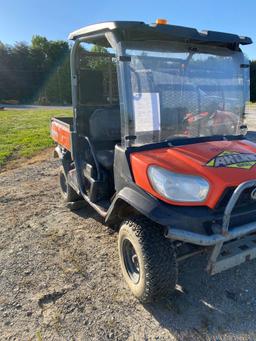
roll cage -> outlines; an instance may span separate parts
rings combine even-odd
[[[131,60],[126,56],[124,46],[127,41],[132,42],[157,41],[190,44],[197,44],[201,46],[212,46],[226,48],[233,51],[240,51],[240,45],[244,45],[252,43],[251,38],[226,33],[211,31],[204,31],[200,32],[193,28],[171,25],[148,25],[142,22],[131,22],[116,21],[112,22],[107,22],[88,26],[74,32],[69,35],[69,39],[75,40],[71,53],[72,98],[74,113],[74,131],[79,130],[78,126],[80,111],[79,112],[78,89],[78,78],[77,57],[80,43],[90,43],[105,47],[111,47],[115,52],[116,60],[118,64],[118,73],[119,83],[118,81],[122,134],[122,144],[126,147],[130,147],[135,136],[130,132],[129,124],[132,119],[130,116],[133,111],[132,104],[127,98],[132,95],[128,86],[129,70],[126,62]],[[191,51],[186,62],[193,56],[193,51]]]

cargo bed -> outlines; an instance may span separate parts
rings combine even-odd
[[[73,125],[73,118],[71,117],[57,117],[59,118],[54,117],[51,121],[51,136],[56,143],[68,150],[71,151],[71,141],[70,136],[71,138],[71,132]]]

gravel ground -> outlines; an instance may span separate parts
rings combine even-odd
[[[57,180],[58,161],[53,161],[48,151],[42,158],[39,157],[14,169],[6,170],[0,174],[0,340],[146,340],[256,340],[256,261],[252,261],[229,271],[210,277],[204,271],[206,263],[205,256],[199,256],[180,264],[179,284],[173,296],[159,303],[143,306],[131,295],[121,276],[117,251],[117,235],[109,230],[94,211],[89,206],[75,212],[69,211],[62,202],[58,191]]]

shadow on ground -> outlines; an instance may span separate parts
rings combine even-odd
[[[249,262],[241,266],[211,277],[205,272],[206,262],[206,255],[202,255],[186,261],[180,265],[180,270],[178,286],[172,297],[161,302],[144,306],[163,327],[167,329],[179,339],[185,334],[193,335],[192,339],[205,340],[205,336],[220,337],[213,340],[222,340],[225,335],[231,334],[236,335],[238,340],[243,335],[247,335],[246,340],[256,340],[256,296],[255,298],[256,287],[254,278],[256,261]],[[252,338],[248,337],[252,334]]]

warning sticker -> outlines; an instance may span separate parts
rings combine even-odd
[[[211,167],[219,167],[234,168],[251,169],[256,163],[256,154],[252,153],[243,153],[232,151],[223,151],[212,159],[206,163],[206,166]]]

